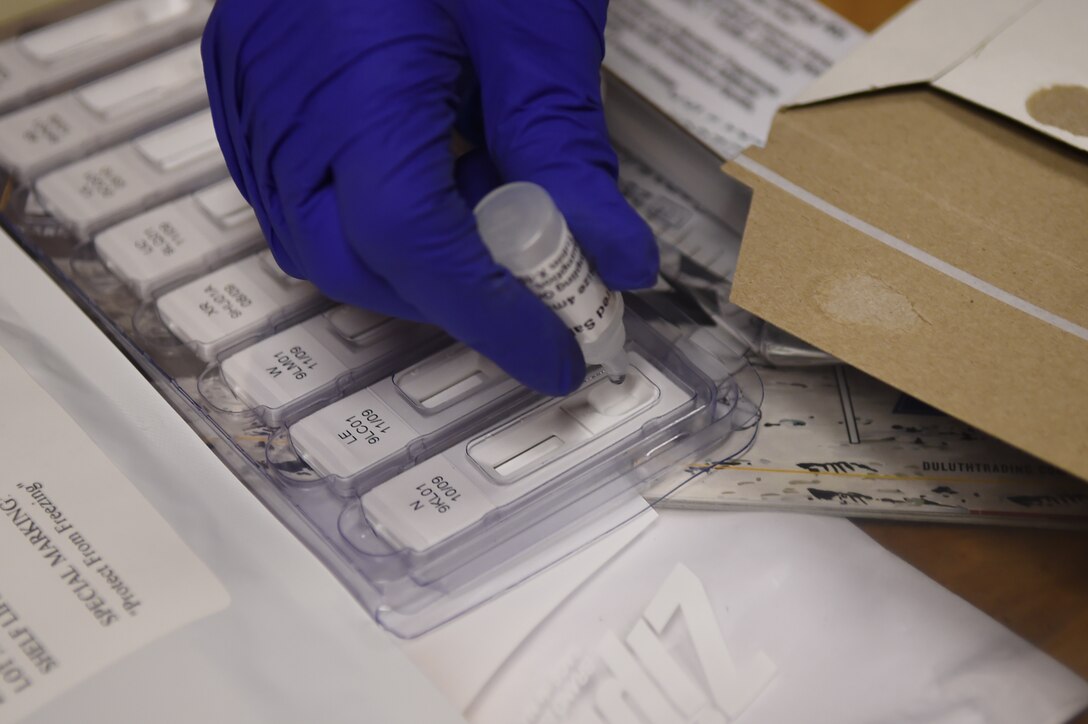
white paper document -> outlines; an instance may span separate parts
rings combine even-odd
[[[625,549],[657,519],[657,513],[632,493],[632,500],[625,506],[634,518],[601,539],[494,600],[417,639],[402,642],[402,647],[409,657],[460,711],[464,711],[522,643],[565,599],[572,595],[606,563]]]
[[[0,395],[6,413],[0,417],[0,458],[5,462],[0,477],[0,636],[0,721],[14,721],[125,655],[182,626],[227,607],[230,598],[223,586],[56,402],[34,382],[4,348],[0,346]]]
[[[1088,526],[1088,488],[1083,483],[851,367],[843,365],[814,368],[759,368],[765,387],[761,424],[754,445],[740,457],[720,462],[713,452],[676,473],[661,489],[699,469],[707,470],[663,503],[668,506],[696,508],[770,508],[866,517],[980,519],[1028,522],[1035,525]]]
[[[866,34],[814,0],[612,0],[606,30],[606,69],[645,96],[648,100],[685,127],[724,160],[732,159],[750,145],[764,145],[774,113],[864,38]]]
[[[872,41],[861,46],[796,98],[798,103],[812,103],[866,91],[927,83],[1083,150],[1088,150],[1088,139],[1085,135],[1083,105],[1088,94],[1088,44],[1083,43],[1083,30],[1088,22],[1088,7],[1080,0],[916,0],[874,33]]]
[[[1088,704],[1088,683],[881,548],[846,521],[801,516],[663,511],[655,523],[567,600],[516,651],[470,707],[465,717],[475,724],[779,724],[783,722],[991,724],[1061,724]]]

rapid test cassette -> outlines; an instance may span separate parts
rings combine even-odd
[[[617,495],[650,479],[671,460],[733,425],[738,398],[735,387],[720,369],[712,380],[701,367],[657,335],[632,312],[627,313],[629,372],[624,382],[616,385],[602,368],[595,369],[578,390],[562,398],[543,398],[520,387],[472,350],[459,344],[324,408],[288,427],[290,444],[327,487],[340,496],[358,495],[359,518],[351,524],[355,537],[371,541],[359,548],[386,561],[403,553],[407,574],[416,579],[443,575],[433,564],[438,560],[471,561],[481,546],[494,545],[612,484]]]
[[[198,110],[207,104],[199,42],[192,42],[107,77],[0,117],[0,164],[23,180],[32,180],[47,171],[184,115]]]
[[[218,366],[219,375],[234,396],[269,426],[278,426],[336,398],[341,393],[389,374],[405,363],[450,342],[437,328],[391,318],[351,306],[337,306],[227,356]]]
[[[139,296],[146,299],[168,286],[210,270],[221,263],[248,250],[256,251],[264,242],[257,218],[232,181],[226,179],[180,199],[154,208],[100,232],[94,239],[96,253],[105,266]]]
[[[290,444],[302,459],[338,493],[346,496],[410,466],[460,437],[482,429],[499,414],[507,413],[537,397],[508,376],[486,357],[461,344],[455,344],[399,371],[304,418],[289,427]]]
[[[35,191],[42,205],[78,235],[84,237],[167,199],[187,193],[213,181],[226,177],[227,171],[215,134],[210,112],[205,110],[135,139],[131,142],[110,148],[47,174],[36,182]]]
[[[211,10],[212,0],[121,0],[0,43],[0,113],[63,89],[67,85],[104,73],[182,41],[199,36]]]
[[[159,297],[154,305],[162,322],[171,333],[204,361],[211,362],[221,353],[248,340],[267,335],[277,324],[311,309],[315,311],[325,302],[316,288],[308,282],[288,277],[278,266],[269,251],[265,250],[191,281]]]
[[[367,521],[393,548],[423,553],[471,529],[492,513],[514,503],[628,437],[653,420],[674,415],[692,402],[691,392],[682,388],[645,358],[632,353],[626,380],[615,385],[601,372],[568,397],[546,403],[465,443],[430,459],[365,493],[360,501]]]

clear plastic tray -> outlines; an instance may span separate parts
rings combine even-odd
[[[676,304],[656,293],[626,299],[627,350],[633,368],[621,388],[593,369],[581,388],[564,398],[544,398],[519,385],[488,360],[431,328],[381,317],[324,300],[309,284],[285,277],[266,251],[248,253],[254,219],[240,210],[228,188],[199,188],[212,180],[202,171],[175,175],[170,144],[154,129],[106,151],[135,169],[137,155],[162,161],[153,192],[103,211],[72,197],[70,179],[86,158],[56,169],[36,182],[36,195],[14,167],[1,172],[4,223],[129,355],[260,500],[321,558],[376,619],[400,637],[424,633],[531,576],[629,520],[639,492],[726,441],[739,454],[755,434],[760,387],[742,357],[716,342]],[[199,237],[185,264],[163,262]]]
[[[205,402],[218,410],[229,413],[254,413],[267,425],[274,427],[290,423],[390,373],[406,362],[451,343],[438,329],[384,317],[360,309],[339,305],[235,351],[222,354],[199,379],[200,391]]]
[[[177,43],[199,35],[211,10],[212,0],[117,0],[103,6],[10,39],[0,42],[0,112],[7,112],[21,105],[61,91],[78,82],[99,76]]]
[[[749,444],[758,416],[759,386],[743,359],[717,342],[665,297],[629,297],[626,323],[634,389],[617,396],[598,372],[566,399],[545,399],[515,383],[474,352],[423,326],[373,316],[315,298],[316,308],[271,316],[215,349],[173,336],[159,313],[159,301],[181,290],[207,288],[204,268],[148,302],[115,277],[64,226],[30,205],[26,187],[15,187],[4,217],[18,237],[126,350],[255,494],[313,549],[376,618],[398,636],[414,637],[481,603],[603,535],[631,517],[631,497],[730,438],[737,454]],[[326,379],[300,388],[303,392],[261,398],[234,368],[292,375],[323,358],[303,340],[314,340],[351,362]],[[355,436],[355,444],[385,451],[356,470],[333,469],[300,432],[312,426],[335,445],[341,432]],[[401,431],[394,444],[366,442],[373,430],[386,437],[393,421]],[[362,395],[372,402],[338,416],[339,407],[351,407]],[[401,505],[419,516],[416,521],[397,515]]]

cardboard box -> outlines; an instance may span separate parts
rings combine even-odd
[[[1088,153],[1088,45],[1082,38],[1088,23],[1088,4],[1080,0],[924,0],[907,8],[807,92],[800,103],[778,114],[766,148],[752,150],[723,169],[754,190],[731,300],[782,328],[940,409],[1080,477],[1088,479]]]

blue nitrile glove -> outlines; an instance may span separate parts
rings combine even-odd
[[[489,357],[521,382],[549,394],[567,393],[583,380],[584,362],[573,336],[549,309],[492,260],[477,233],[470,207],[500,181],[532,180],[548,190],[604,282],[615,290],[647,287],[654,283],[658,256],[650,230],[616,190],[616,159],[607,139],[599,90],[607,0],[218,0],[205,33],[202,51],[216,129],[234,180],[255,209],[278,262],[290,275],[310,280],[331,298],[391,315],[434,323]],[[468,96],[478,98],[486,146],[455,163],[450,148],[452,127]]]

